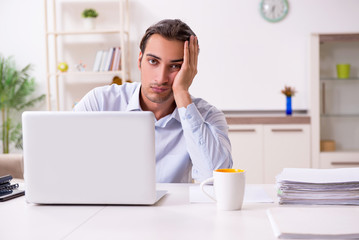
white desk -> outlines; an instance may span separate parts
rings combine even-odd
[[[189,203],[189,184],[158,184],[158,189],[168,190],[168,194],[154,206],[48,206],[27,204],[24,197],[17,198],[0,204],[0,239],[34,239],[38,240],[45,239],[77,239],[127,239],[172,239],[215,239],[268,240],[275,239],[270,223],[266,214],[266,209],[279,206],[277,203],[245,203],[241,211],[217,211],[215,203]],[[274,185],[262,185],[270,196],[275,197]]]

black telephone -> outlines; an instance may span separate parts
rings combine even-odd
[[[18,183],[13,183],[12,185],[11,180],[13,179],[11,175],[0,176],[0,201],[5,201],[16,197],[21,196],[25,194],[24,190],[20,190],[18,189],[19,185]]]

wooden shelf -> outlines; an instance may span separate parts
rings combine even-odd
[[[358,77],[354,77],[343,79],[336,78],[330,77],[320,77],[320,81],[338,82],[354,81],[359,81],[359,78]]]
[[[69,108],[69,103],[81,96],[87,91],[94,87],[94,82],[101,84],[107,84],[108,80],[114,76],[118,76],[124,81],[130,79],[130,72],[128,68],[128,57],[130,47],[129,36],[129,21],[128,0],[110,0],[111,4],[106,7],[101,8],[104,14],[108,11],[120,17],[116,20],[108,19],[107,24],[99,25],[97,29],[83,29],[75,24],[64,24],[63,18],[72,19],[69,23],[80,20],[65,14],[74,14],[70,11],[65,13],[63,8],[56,8],[56,5],[66,2],[70,8],[73,3],[81,2],[81,5],[85,8],[89,1],[103,5],[102,0],[76,0],[72,1],[68,0],[44,0],[45,19],[46,57],[47,99],[48,110],[65,110]],[[75,70],[66,72],[59,72],[57,66],[59,62],[67,62],[71,67],[79,62],[87,62],[94,61],[94,56],[106,46],[108,52],[108,45],[121,48],[121,62],[120,71],[109,71],[93,72],[91,66],[84,72],[79,72]],[[80,88],[76,88],[75,83],[71,86],[67,85],[59,85],[62,80],[67,82],[85,84]],[[95,40],[97,36],[101,36],[101,42]],[[61,22],[58,26],[57,21]],[[73,36],[67,38],[64,36]],[[78,40],[82,43],[77,42]]]
[[[123,31],[120,30],[115,30],[117,29],[110,30],[111,29],[107,30],[100,30],[82,31],[63,31],[51,32],[47,32],[47,35],[53,35],[57,36],[62,35],[82,35],[99,34],[119,34]],[[127,35],[129,34],[128,31],[124,31],[122,32]]]
[[[359,34],[357,33],[339,33],[337,34],[321,34],[319,37],[319,39],[320,43],[331,42],[342,42],[355,41],[359,41]]]
[[[111,71],[93,72],[88,71],[86,72],[59,72],[50,74],[49,76],[78,76],[85,75],[83,76],[96,75],[120,75],[124,72],[122,71]]]
[[[354,113],[352,114],[322,114],[319,116],[328,118],[330,117],[333,118],[359,118],[359,113]]]

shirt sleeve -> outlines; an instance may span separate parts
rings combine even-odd
[[[185,138],[188,152],[190,156],[193,165],[192,172],[192,178],[198,181],[202,181],[213,175],[213,170],[223,168],[231,168],[233,163],[231,153],[231,145],[228,136],[228,127],[223,113],[214,107],[212,107],[204,113],[201,114],[194,103],[192,103],[186,107],[188,108],[183,107],[178,109]]]
[[[95,89],[94,89],[89,92],[74,106],[73,111],[99,111],[99,105],[97,97],[95,93]]]

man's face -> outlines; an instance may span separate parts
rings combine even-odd
[[[138,63],[139,68],[141,72],[141,81],[142,85],[141,90],[141,95],[144,101],[155,103],[164,103],[168,101],[173,102],[174,100],[172,89],[172,85],[175,77],[181,68],[183,62],[184,50],[184,44],[182,41],[174,40],[168,40],[157,34],[153,34],[148,40],[144,53],[140,52]]]

